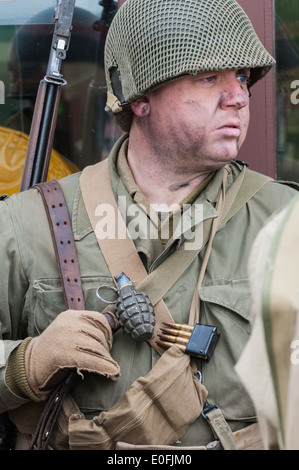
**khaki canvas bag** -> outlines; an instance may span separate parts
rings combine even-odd
[[[71,450],[84,449],[110,450],[115,449],[119,440],[127,443],[149,445],[158,443],[161,445],[174,444],[184,435],[188,428],[200,414],[207,397],[207,391],[192,372],[190,365],[190,357],[183,353],[175,344],[163,354],[159,360],[147,375],[136,380],[118,402],[107,412],[103,412],[92,420],[86,420],[83,415],[71,416],[69,426],[69,442]],[[177,406],[178,397],[180,397],[180,406]]]

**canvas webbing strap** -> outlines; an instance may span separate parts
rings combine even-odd
[[[225,420],[221,411],[218,407],[212,407],[209,411],[205,413],[205,417],[208,421],[216,438],[218,438],[224,450],[236,450],[236,446],[233,433],[232,433],[231,429]]]
[[[148,275],[141,261],[137,252],[133,241],[128,232],[123,219],[119,212],[111,186],[107,159],[94,166],[94,171],[91,166],[84,169],[80,177],[80,186],[85,206],[93,229],[96,235],[96,225],[98,221],[96,214],[96,209],[99,204],[108,204],[114,209],[115,223],[115,233],[127,234],[122,238],[97,238],[100,247],[113,278],[123,271],[130,279],[134,281],[136,289],[142,290],[139,283]],[[155,317],[159,318],[159,322],[156,321],[154,336],[148,341],[160,355],[165,351],[155,343],[160,322],[173,320],[163,300],[154,300],[150,294],[146,292],[155,307]]]
[[[200,270],[198,281],[194,292],[190,310],[189,315],[189,325],[194,325],[199,322],[200,310],[200,305],[199,292],[205,273],[209,258],[211,253],[213,240],[220,225],[223,216],[223,212],[225,207],[225,203],[226,197],[225,191],[228,173],[227,167],[225,167],[224,172],[223,178],[222,185],[219,192],[217,201],[216,206],[216,210],[218,214],[217,218],[212,220],[212,224],[211,228],[210,235]]]
[[[273,180],[272,178],[262,174],[248,170],[246,166],[244,166],[242,171],[231,187],[226,194],[226,204],[223,212],[221,224],[219,226],[220,230],[238,211],[244,205],[261,189],[264,184],[268,182]],[[240,190],[242,186],[242,192]]]

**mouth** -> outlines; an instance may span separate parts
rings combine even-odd
[[[239,137],[241,133],[241,127],[239,123],[229,122],[215,130],[230,137]]]

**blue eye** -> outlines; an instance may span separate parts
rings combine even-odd
[[[237,77],[238,80],[243,83],[247,83],[247,82],[249,78],[249,77],[245,75],[241,75]]]
[[[237,71],[237,79],[242,83],[248,83],[250,77],[250,73],[249,70],[245,69],[241,69]]]
[[[209,77],[205,77],[201,79],[202,81],[209,82],[209,83],[214,81],[216,78],[215,76],[207,76]]]

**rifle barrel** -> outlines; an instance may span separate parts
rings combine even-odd
[[[20,190],[23,191],[40,182],[46,181],[54,138],[58,112],[58,108],[61,94],[61,86],[67,84],[60,72],[61,63],[66,57],[66,53],[69,47],[72,25],[72,21],[75,4],[75,0],[57,0],[57,4],[54,16],[55,26],[46,75],[39,85],[35,107],[32,121]]]

